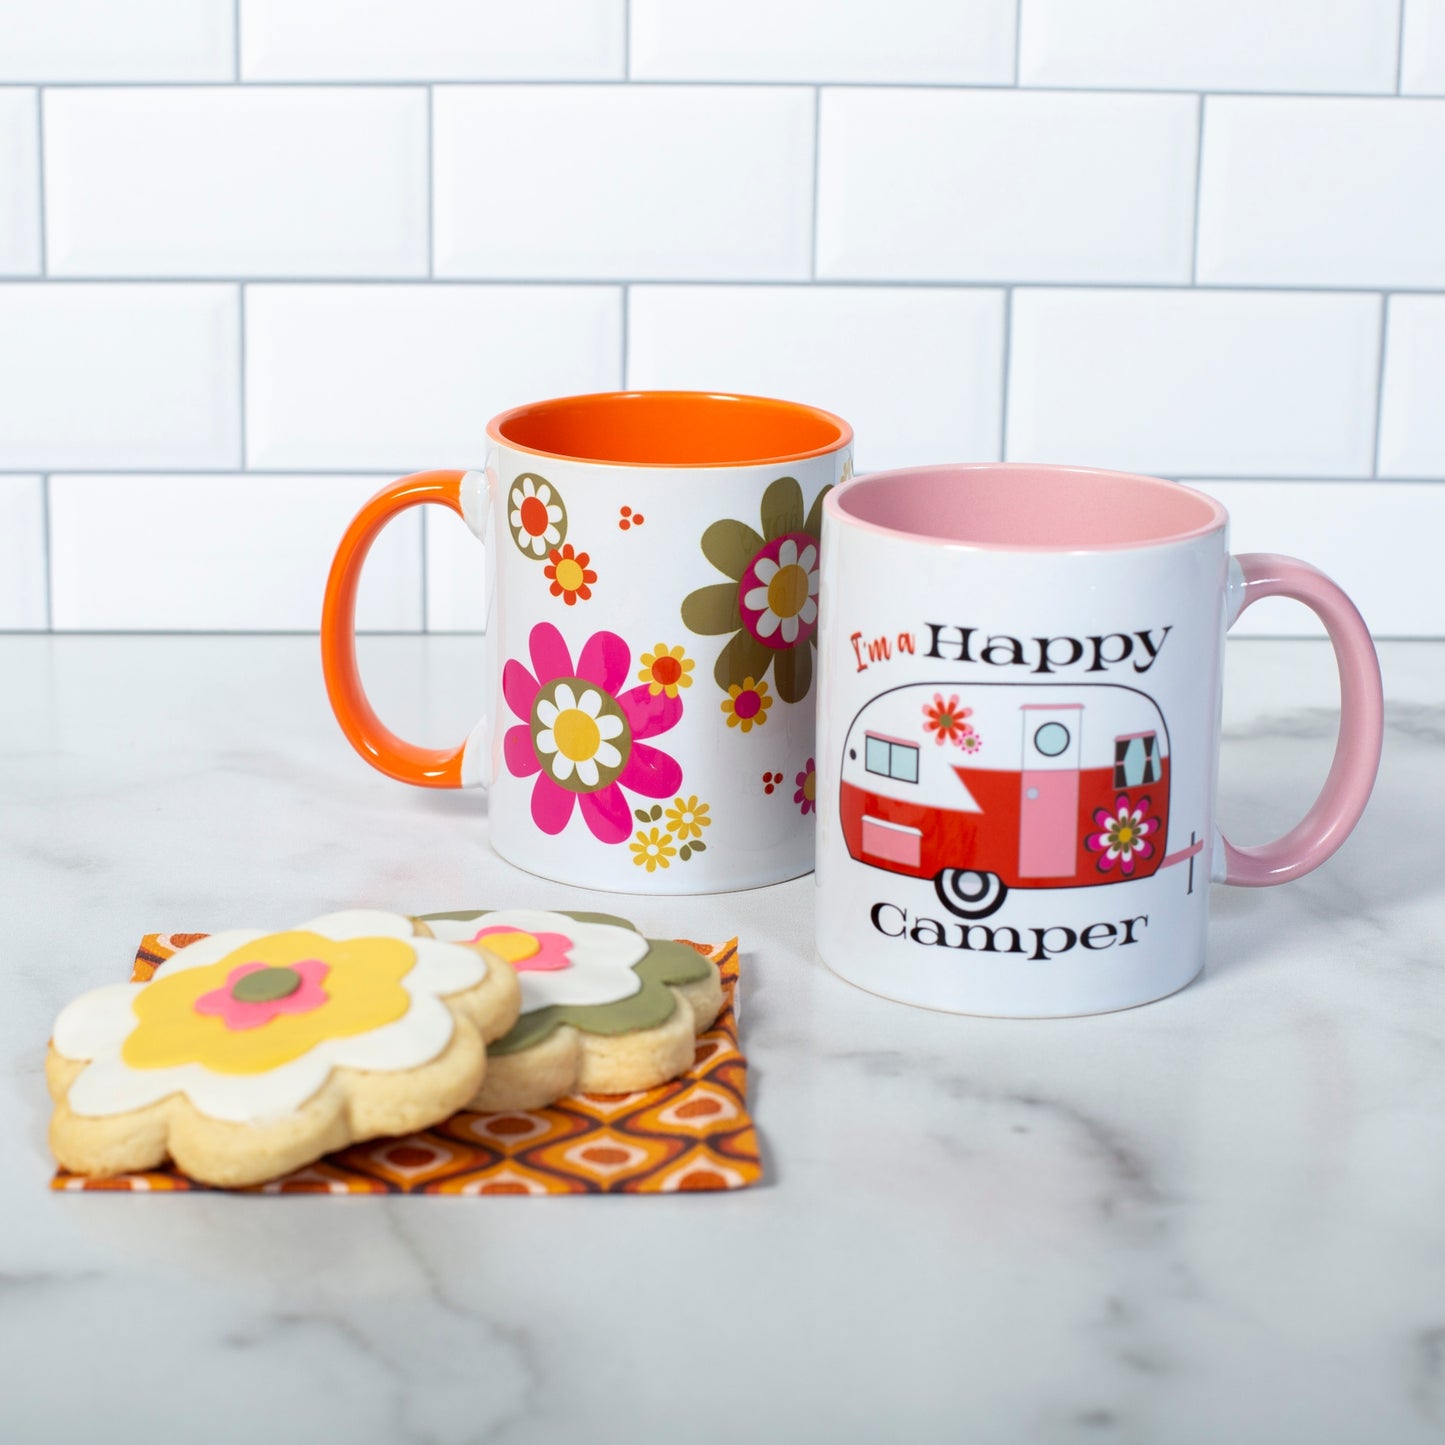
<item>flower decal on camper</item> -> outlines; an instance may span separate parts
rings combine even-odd
[[[1094,814],[1094,822],[1098,830],[1085,836],[1085,846],[1096,855],[1098,872],[1107,873],[1117,866],[1124,877],[1131,876],[1135,869],[1135,859],[1147,859],[1153,855],[1154,845],[1150,836],[1156,831],[1157,821],[1149,817],[1150,799],[1145,796],[1132,805],[1126,795],[1120,794],[1116,799],[1113,814],[1106,808],[1097,809]]]
[[[531,560],[541,561],[562,545],[567,533],[567,519],[565,506],[554,485],[535,473],[523,473],[514,480],[509,488],[506,512],[512,539],[520,551]]]
[[[509,707],[523,722],[508,729],[503,743],[507,768],[516,778],[536,777],[531,800],[532,817],[541,830],[551,836],[563,832],[576,804],[592,834],[603,843],[620,844],[631,836],[631,810],[623,790],[654,799],[677,794],[683,773],[675,758],[644,741],[672,729],[682,716],[682,701],[639,685],[622,692],[632,670],[632,652],[622,637],[606,631],[592,634],[574,663],[560,631],[548,622],[533,627],[529,639],[531,670],[517,659],[508,659],[503,671],[503,691]]]
[[[941,693],[935,693],[932,702],[923,705],[924,726],[925,732],[932,734],[936,744],[940,746],[947,742],[963,747],[968,738],[976,736],[975,728],[966,720],[973,716],[973,708],[961,707],[958,695],[953,693],[946,702]]]
[[[713,523],[703,534],[700,545],[707,560],[728,579],[690,592],[682,604],[682,620],[692,632],[706,636],[728,636],[713,668],[717,684],[725,691],[763,681],[771,668],[778,697],[789,703],[801,702],[811,690],[818,618],[819,540],[824,487],[805,516],[802,490],[795,477],[781,477],[769,485],[761,502],[760,531],[740,521],[726,519]]]

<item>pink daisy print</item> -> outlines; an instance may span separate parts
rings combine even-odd
[[[601,843],[618,844],[631,837],[631,809],[623,790],[651,798],[673,797],[681,788],[683,770],[673,757],[644,741],[672,729],[683,715],[682,700],[662,692],[654,695],[647,684],[621,691],[631,674],[632,654],[625,640],[606,630],[590,636],[575,663],[559,630],[549,622],[533,627],[529,639],[531,670],[515,659],[508,660],[503,671],[503,691],[509,707],[523,722],[508,729],[503,742],[507,768],[517,778],[536,777],[530,805],[533,818],[540,830],[552,836],[563,832],[576,805],[591,832]]]

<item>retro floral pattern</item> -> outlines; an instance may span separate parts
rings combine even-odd
[[[645,868],[648,873],[668,868],[677,851],[673,846],[672,836],[655,827],[648,829],[641,829],[636,832],[635,839],[630,845],[634,863]]]
[[[1135,859],[1147,859],[1153,855],[1154,845],[1151,836],[1157,829],[1157,820],[1149,817],[1150,799],[1146,795],[1133,805],[1125,794],[1119,794],[1116,799],[1113,814],[1103,807],[1094,812],[1094,823],[1098,830],[1085,836],[1085,846],[1097,856],[1098,872],[1107,873],[1117,866],[1124,877],[1132,876],[1135,868]]]
[[[642,653],[640,660],[642,665],[637,674],[637,680],[648,684],[652,695],[664,693],[671,698],[677,697],[680,689],[691,687],[693,680],[691,675],[695,666],[694,661],[686,656],[683,646],[669,647],[659,641],[651,651]]]
[[[923,704],[924,730],[933,736],[935,743],[940,746],[947,742],[963,747],[968,738],[976,736],[976,729],[966,720],[973,715],[973,708],[960,707],[958,694],[952,694],[946,702],[941,694],[935,694],[931,703]],[[976,746],[967,750],[976,752]]]
[[[682,604],[683,621],[694,634],[728,637],[715,662],[714,677],[723,690],[750,688],[771,673],[778,697],[789,703],[801,702],[811,689],[818,614],[818,545],[824,487],[805,517],[802,489],[794,477],[781,477],[768,486],[761,503],[760,532],[744,522],[728,519],[715,522],[702,534],[701,547],[706,559],[729,580],[692,591]]]
[[[647,809],[637,808],[633,816],[642,827],[636,832],[631,847],[634,864],[651,872],[669,867],[674,857],[684,862],[708,850],[702,838],[703,829],[712,825],[709,805],[694,795],[686,798],[678,796],[667,810],[656,804]]]
[[[590,566],[590,555],[585,552],[575,552],[572,544],[566,543],[559,549],[553,549],[549,554],[548,564],[544,569],[544,575],[550,584],[550,592],[553,597],[561,597],[566,605],[573,606],[578,600],[587,601],[592,597],[591,585],[598,580],[598,574]]]
[[[554,485],[535,473],[523,473],[513,481],[508,492],[507,517],[512,539],[523,555],[538,561],[548,557],[553,549],[560,548],[567,534],[567,518],[565,505]]]
[[[654,799],[677,794],[683,771],[674,758],[646,741],[672,729],[682,716],[682,700],[642,685],[622,690],[631,672],[631,649],[619,635],[604,631],[590,636],[575,663],[559,630],[548,622],[533,627],[529,637],[531,670],[517,659],[509,659],[503,670],[503,691],[509,707],[522,721],[505,732],[504,754],[508,770],[518,778],[536,777],[531,800],[532,819],[545,834],[561,834],[577,806],[592,834],[601,842],[618,845],[632,833],[630,807],[623,790]]]
[[[794,803],[798,806],[801,814],[805,816],[816,810],[816,771],[814,758],[810,757],[802,770],[796,774],[795,781]]]
[[[768,711],[774,703],[765,681],[757,681],[750,675],[745,677],[742,683],[730,685],[727,690],[729,695],[720,705],[722,712],[726,715],[728,727],[739,727],[744,734],[750,732],[754,726],[760,727],[766,723]]]

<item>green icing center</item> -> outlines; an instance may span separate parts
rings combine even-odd
[[[709,976],[712,964],[690,947],[670,941],[648,939],[648,953],[633,967],[641,982],[640,990],[626,998],[603,1004],[579,1005],[553,1005],[522,1015],[509,1033],[487,1047],[489,1053],[500,1055],[517,1052],[540,1043],[564,1023],[594,1034],[611,1036],[659,1026],[673,1015],[677,1003],[671,987],[700,982]],[[577,921],[638,930],[628,920],[606,914],[568,911],[562,915]],[[422,915],[423,921],[440,920],[473,921],[484,917],[484,912],[468,911]]]
[[[263,1003],[276,1001],[291,996],[301,987],[302,981],[300,974],[294,969],[287,967],[268,967],[253,971],[240,978],[231,990],[233,998],[243,1003]]]

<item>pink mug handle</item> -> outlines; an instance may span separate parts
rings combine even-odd
[[[1371,635],[1357,608],[1336,584],[1309,564],[1284,556],[1257,552],[1234,557],[1230,593],[1241,598],[1230,624],[1251,604],[1267,596],[1285,596],[1307,605],[1322,620],[1334,648],[1340,682],[1341,706],[1337,744],[1328,777],[1318,797],[1302,821],[1282,837],[1260,846],[1237,847],[1223,838],[1224,883],[1254,888],[1289,882],[1317,868],[1338,850],[1360,819],[1376,780],[1383,742],[1383,689],[1378,659]]]

